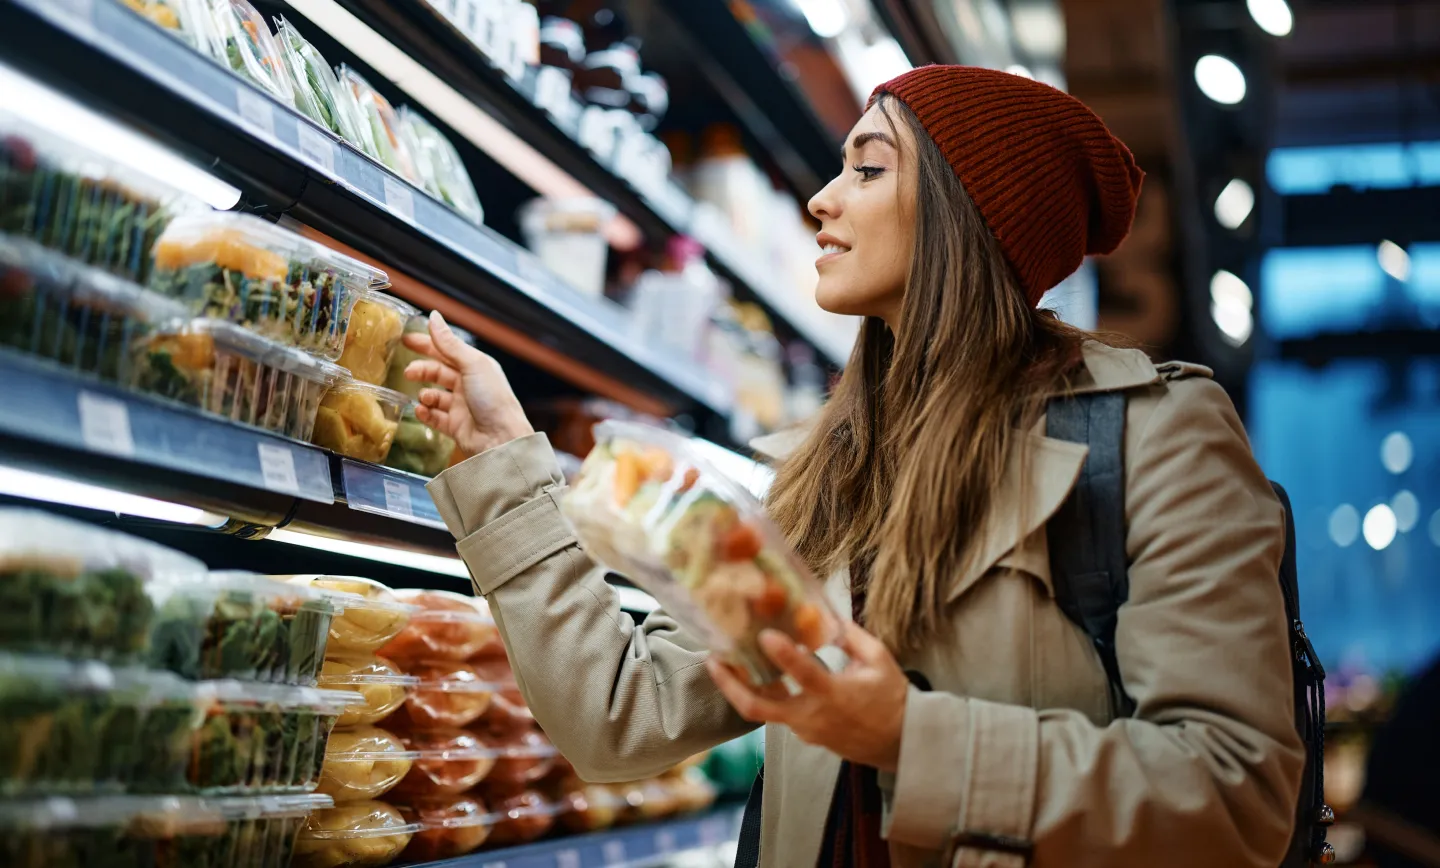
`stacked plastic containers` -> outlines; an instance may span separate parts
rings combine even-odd
[[[0,863],[10,868],[105,865],[241,865],[278,868],[288,865],[296,834],[312,810],[332,805],[329,797],[315,794],[331,728],[360,695],[316,688],[332,621],[344,611],[348,598],[245,574],[209,574],[198,561],[151,543],[40,512],[0,509]]]

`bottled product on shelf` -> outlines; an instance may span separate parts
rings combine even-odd
[[[383,463],[388,456],[403,412],[412,403],[405,394],[343,376],[328,389],[319,405],[311,442],[344,456],[374,463]]]
[[[549,199],[530,200],[521,210],[520,221],[528,246],[547,268],[582,293],[593,296],[604,295],[605,271],[609,248],[603,232],[606,226],[616,213],[616,209],[605,201],[593,198]]]
[[[706,336],[714,309],[723,302],[728,293],[727,287],[706,265],[704,249],[692,239],[675,235],[668,244],[669,258],[674,268],[672,272],[646,271],[635,283],[631,296],[632,323],[639,339],[648,345],[666,347],[678,355],[699,364],[703,363],[706,353]]]

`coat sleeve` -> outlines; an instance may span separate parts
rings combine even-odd
[[[1136,715],[1101,727],[1074,710],[1034,709],[912,689],[907,705],[889,838],[897,844],[933,849],[955,848],[952,865],[970,868],[1111,868],[1116,865],[1179,868],[1275,868],[1289,843],[1305,752],[1295,727],[1288,636],[1277,573],[1284,548],[1283,511],[1251,454],[1239,417],[1221,387],[1199,378],[1169,383],[1126,461],[1130,595],[1118,614],[1116,646],[1124,687],[1137,703]]]
[[[735,714],[701,665],[708,655],[703,644],[660,610],[637,625],[622,609],[604,574],[581,550],[557,507],[565,483],[545,435],[535,434],[474,457],[444,472],[428,486],[471,574],[476,592],[487,599],[510,657],[521,690],[542,728],[585,780],[596,782],[633,780],[661,772],[684,759],[754,728]]]

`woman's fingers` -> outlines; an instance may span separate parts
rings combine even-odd
[[[782,722],[784,718],[785,700],[767,698],[743,682],[733,669],[712,656],[706,662],[707,668],[717,687],[740,716],[751,723]]]
[[[429,318],[429,335],[433,345],[443,359],[458,368],[463,368],[466,354],[475,352],[473,348],[464,343],[450,328],[439,311],[432,311]]]
[[[442,387],[453,391],[460,388],[461,376],[455,369],[441,362],[427,359],[412,361],[406,368],[404,373],[407,380],[422,383],[435,383]]]
[[[760,647],[776,666],[796,682],[804,693],[814,696],[822,695],[829,691],[832,685],[832,676],[819,660],[811,654],[803,650],[788,636],[776,630],[767,629],[759,635]]]
[[[453,393],[439,389],[424,389],[419,394],[419,400],[424,406],[449,413],[452,409],[453,399]]]
[[[416,417],[423,423],[444,433],[449,432],[451,423],[448,412],[427,406],[422,403],[415,406]]]

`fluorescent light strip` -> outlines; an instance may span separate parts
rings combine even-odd
[[[193,507],[126,493],[64,478],[0,465],[0,494],[37,501],[140,517],[181,524],[217,527],[225,522],[225,518]]]
[[[407,93],[417,103],[424,106],[481,150],[542,195],[553,198],[594,197],[594,193],[498,121],[333,0],[286,0],[290,5]],[[622,250],[634,250],[644,242],[639,227],[625,217],[618,217],[611,221],[606,233],[611,244]]]
[[[239,202],[241,191],[197,167],[165,148],[104,116],[92,111],[60,93],[0,63],[0,107],[51,133],[157,181],[191,194],[220,210],[229,210]]]

